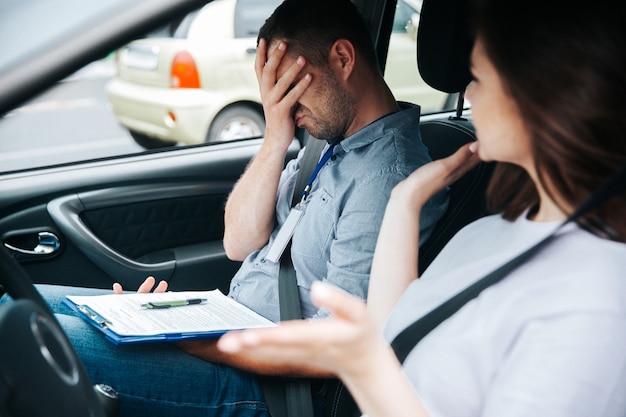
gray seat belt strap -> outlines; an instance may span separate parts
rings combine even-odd
[[[309,137],[302,158],[296,180],[291,205],[293,207],[299,202],[303,191],[316,165],[320,159],[322,151],[327,144],[326,141]]]
[[[280,259],[279,286],[279,297],[280,317],[282,321],[291,320],[302,319],[301,308],[296,276],[291,257],[291,242],[289,242]],[[298,172],[291,203],[291,208],[300,202],[301,196],[309,178],[320,158],[321,152],[326,145],[326,141],[316,139],[309,136],[302,158]]]
[[[576,220],[612,197],[621,193],[626,189],[626,164],[602,185],[573,213],[552,233],[525,251],[485,276],[481,279],[460,292],[421,318],[415,321],[396,336],[391,345],[400,362],[403,362],[418,342],[437,326],[455,313],[469,301],[477,296],[486,288],[500,281],[516,268],[531,258],[557,237],[563,226]]]
[[[278,382],[275,378],[263,379],[262,385],[267,405],[272,417],[314,417],[310,380],[306,379],[281,378]],[[298,319],[302,319],[299,291],[297,284],[296,273],[291,260],[291,244],[289,243],[281,256],[278,282],[280,315],[281,321]],[[296,179],[292,201],[292,208],[299,202],[303,191],[309,178],[320,158],[321,152],[327,142],[309,137],[300,164]]]

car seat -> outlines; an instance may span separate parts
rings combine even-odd
[[[433,88],[451,94],[459,93],[456,114],[446,119],[438,118],[428,118],[420,123],[421,136],[433,159],[439,159],[450,155],[461,146],[477,139],[471,120],[463,115],[464,103],[464,90],[471,80],[469,68],[469,59],[473,42],[470,36],[461,0],[423,0],[418,30],[417,47],[417,59],[419,72],[424,81]],[[493,168],[493,164],[482,162],[450,186],[450,197],[448,210],[437,224],[431,236],[420,248],[419,265],[419,273],[421,274],[455,233],[470,222],[487,214],[485,193]],[[326,405],[326,417],[352,417],[361,415],[343,383],[335,380],[329,381]]]
[[[471,80],[469,65],[472,43],[462,0],[424,0],[421,11],[417,42],[417,59],[419,72],[426,83],[435,89],[449,93],[458,93],[458,103],[455,115],[445,119],[426,120],[420,124],[422,138],[433,159],[440,159],[450,155],[462,145],[476,140],[474,127],[469,117],[463,117],[464,101],[464,90]],[[430,238],[420,249],[419,262],[419,271],[420,275],[455,233],[465,225],[487,214],[485,193],[493,168],[493,163],[481,162],[456,182],[450,186],[449,208],[443,217],[437,224]]]
[[[494,163],[481,162],[449,187],[449,206],[445,214],[438,222],[429,238],[420,249],[418,271],[420,276],[436,256],[456,232],[469,223],[488,214],[485,197],[486,189],[493,170]],[[435,120],[423,122],[420,126],[422,139],[428,148],[432,159],[438,159],[447,157],[464,144],[476,140],[474,128],[470,120],[455,116],[447,120]]]

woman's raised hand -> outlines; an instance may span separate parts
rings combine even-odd
[[[394,189],[392,193],[392,198],[400,198],[403,204],[408,204],[410,208],[419,210],[427,200],[433,196],[439,191],[450,185],[466,173],[480,161],[477,152],[478,142],[472,142],[461,147],[455,153],[448,157],[431,162],[420,167],[404,180],[399,183]]]

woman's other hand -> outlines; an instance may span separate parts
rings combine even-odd
[[[295,368],[299,367],[303,369],[316,368],[348,379],[365,377],[371,364],[377,362],[377,357],[390,349],[380,336],[380,332],[371,318],[363,301],[339,289],[323,283],[315,283],[310,291],[315,304],[332,312],[332,316],[325,319],[286,321],[276,328],[252,329],[240,332],[232,332],[225,335],[218,341],[218,349],[228,353],[242,353],[260,360],[277,365],[285,365]]]

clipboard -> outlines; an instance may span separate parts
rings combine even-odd
[[[273,322],[227,296],[217,289],[209,291],[186,291],[182,292],[113,294],[90,296],[76,296],[68,295],[62,302],[90,324],[103,333],[106,338],[117,345],[143,343],[170,342],[218,337],[227,332],[251,328],[276,326]],[[144,308],[147,303],[158,303],[192,299],[203,299],[202,303],[159,309]]]

